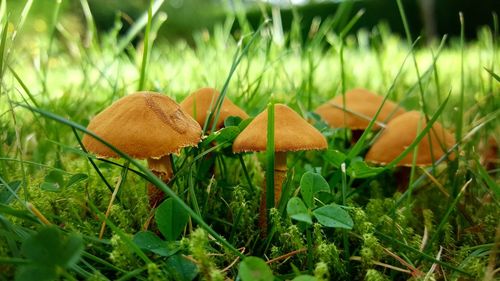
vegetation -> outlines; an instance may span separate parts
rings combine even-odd
[[[479,30],[477,42],[465,42],[462,38],[445,38],[426,47],[418,38],[396,38],[384,24],[346,36],[361,15],[362,11],[341,26],[337,16],[312,23],[306,39],[301,37],[299,16],[295,15],[290,33],[280,34],[280,22],[265,21],[255,31],[242,15],[229,15],[224,24],[193,34],[194,47],[181,40],[173,43],[156,40],[156,33],[166,19],[152,7],[122,35],[120,20],[109,33],[97,32],[86,0],[81,0],[84,21],[75,20],[74,15],[59,13],[60,0],[48,22],[30,20],[30,0],[18,14],[10,14],[4,0],[0,6],[0,280],[128,280],[363,280],[493,280],[498,277],[498,247],[500,243],[498,153],[500,89],[497,15],[493,14],[491,27]],[[238,118],[226,118],[224,130],[212,131],[194,148],[185,149],[173,158],[175,176],[167,185],[150,172],[145,160],[136,160],[117,150],[118,159],[99,159],[80,145],[90,119],[119,98],[142,89],[163,93],[178,102],[200,87],[211,87],[221,90],[220,99],[227,97],[253,117],[275,103],[284,103],[309,120],[328,140],[328,150],[295,152],[288,155],[288,169],[279,206],[269,209],[268,234],[263,238],[258,227],[259,202],[264,176],[273,178],[274,151],[233,155],[232,142],[248,123]],[[367,88],[401,104],[405,109],[425,112],[430,123],[438,121],[454,132],[457,144],[447,152],[456,154],[454,160],[441,159],[425,169],[412,164],[408,185],[398,190],[398,168],[375,166],[364,161],[364,155],[377,135],[368,130],[353,144],[349,130],[328,128],[313,110],[331,98],[357,87]],[[148,181],[164,191],[168,198],[154,210],[149,207],[146,188]],[[231,31],[236,22],[241,29],[235,35]],[[103,239],[98,238],[105,221]],[[403,153],[412,152],[416,142]]]

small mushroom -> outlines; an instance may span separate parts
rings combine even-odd
[[[147,159],[148,167],[165,182],[169,181],[173,174],[171,165],[170,154],[179,152],[181,148],[197,145],[201,137],[201,129],[197,122],[184,112],[175,101],[166,96],[151,92],[138,92],[124,97],[118,100],[94,117],[90,122],[87,129],[93,132],[118,149],[136,159]],[[114,158],[119,157],[114,151],[89,135],[84,135],[83,144],[86,149],[99,157]],[[148,184],[148,194],[151,207],[155,207],[164,196],[162,191],[150,184]]]
[[[327,102],[317,108],[315,112],[321,116],[331,128],[350,128],[353,135],[353,140],[357,140],[366,128],[371,120],[375,115],[383,100],[383,97],[364,89],[355,89],[345,93],[345,112],[343,109],[343,96],[339,95]],[[399,105],[387,99],[377,117],[377,121],[383,123],[406,112]],[[375,123],[372,129],[380,129],[380,123]]]
[[[316,150],[327,149],[327,142],[325,137],[316,129],[294,111],[285,105],[281,104],[275,104],[275,130],[274,134],[275,140],[274,192],[275,205],[278,203],[281,196],[282,185],[285,178],[287,169],[286,160],[287,151]],[[254,118],[242,132],[238,135],[233,144],[233,153],[266,151],[267,143],[267,136],[268,112],[265,110]],[[266,186],[264,181],[263,189],[261,194],[260,221],[261,230],[265,233],[267,227],[265,201]]]
[[[183,100],[180,104],[182,109],[196,120],[201,127],[205,126],[206,120],[209,116],[210,112],[214,112],[216,102],[220,95],[218,91],[212,88],[201,88],[194,92]],[[220,114],[216,124],[216,130],[221,129],[224,125],[224,120],[230,116],[237,116],[246,119],[250,116],[241,109],[232,102],[232,101],[225,97],[220,110]],[[207,128],[208,130],[213,126],[213,122],[209,121]],[[212,119],[216,116],[213,114]]]
[[[420,131],[426,127],[426,121],[424,117],[420,112],[414,111],[409,111],[391,120],[365,156],[366,161],[382,165],[388,164],[399,156],[415,139]],[[454,137],[438,122],[435,122],[430,130],[421,140],[418,145],[418,149],[415,162],[417,166],[426,166],[430,165],[444,155],[448,149],[452,147],[455,143]],[[402,174],[407,174],[408,170],[407,168],[412,166],[414,152],[412,151],[404,157],[396,166],[404,167],[400,170]],[[449,158],[454,160],[454,153],[450,153]],[[406,184],[405,180],[399,179],[403,182]],[[405,189],[405,186],[399,186]]]

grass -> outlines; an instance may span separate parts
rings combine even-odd
[[[43,24],[30,13],[32,1],[27,1],[19,15],[8,15],[4,0],[0,6],[0,263],[0,280],[48,276],[76,280],[161,280],[167,277],[176,280],[198,280],[251,279],[239,270],[242,265],[270,278],[285,280],[308,274],[319,280],[405,280],[411,278],[493,280],[498,277],[498,245],[499,184],[498,153],[495,167],[489,170],[482,166],[489,139],[499,136],[500,83],[498,77],[499,54],[497,16],[492,16],[492,28],[481,28],[476,41],[464,42],[463,38],[442,38],[441,42],[425,45],[422,41],[396,37],[382,24],[370,31],[348,32],[362,15],[362,10],[349,20],[341,11],[330,19],[314,23],[307,39],[299,37],[300,17],[295,14],[291,32],[275,42],[272,29],[280,26],[267,21],[254,31],[242,14],[230,15],[224,24],[193,34],[194,47],[183,41],[168,42],[156,37],[157,30],[168,23],[158,9],[163,1],[151,1],[142,18],[120,37],[121,23],[117,21],[114,29],[106,33],[96,30],[86,0],[81,0],[83,25],[74,20],[74,15],[60,12],[61,1],[57,2],[51,19]],[[279,207],[269,209],[270,232],[267,238],[262,238],[257,227],[260,193],[265,171],[270,171],[267,181],[272,183],[273,153],[234,155],[231,151],[232,140],[245,124],[234,123],[219,132],[213,132],[194,149],[188,149],[173,157],[175,178],[166,186],[147,169],[144,161],[133,159],[117,150],[122,159],[99,159],[81,148],[80,139],[90,119],[115,100],[139,89],[161,92],[179,102],[191,92],[206,85],[222,91],[212,116],[218,118],[223,97],[229,98],[252,116],[264,110],[268,104],[285,103],[311,121],[328,138],[329,151],[294,153],[288,156],[288,173]],[[456,160],[439,159],[424,172],[414,165],[409,188],[401,193],[397,191],[394,162],[382,170],[365,165],[362,157],[377,134],[367,132],[352,146],[348,130],[328,128],[310,112],[334,96],[356,87],[364,87],[396,101],[408,110],[425,108],[429,124],[439,121],[457,135]],[[352,229],[326,227],[317,219],[311,224],[291,219],[287,212],[288,199],[301,195],[300,179],[307,172],[319,173],[326,181],[331,191],[315,193],[313,202],[317,208],[337,204],[353,219]],[[149,210],[145,187],[147,181],[154,183],[176,202],[173,212],[186,212],[190,217],[175,240],[167,240],[155,222],[155,210]],[[58,233],[62,241],[36,242],[47,233]],[[104,216],[116,185],[120,187],[108,217]],[[405,153],[410,153],[430,128],[428,124]],[[245,29],[233,36],[230,29],[236,21]],[[98,239],[103,220],[107,225],[103,239]],[[340,26],[343,33],[335,35],[331,28]],[[51,258],[39,256],[37,251],[49,253]],[[339,10],[350,11],[349,3]],[[261,258],[244,260],[247,255]],[[267,201],[274,202],[270,191]]]

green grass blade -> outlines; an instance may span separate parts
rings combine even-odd
[[[147,25],[148,21],[149,10],[143,14],[132,26],[128,31],[124,37],[118,42],[118,46],[115,52],[115,56],[119,54],[131,43],[134,38],[140,31],[142,29]],[[153,16],[158,12],[164,1],[165,0],[156,0],[152,6],[151,9],[151,16]]]
[[[274,197],[274,175],[275,153],[275,116],[274,112],[275,106],[272,100],[267,106],[268,114],[267,133],[266,156],[266,192],[265,196],[266,200],[266,212],[268,224],[268,229],[271,221],[269,210],[274,207],[275,198]]]
[[[450,97],[451,92],[439,107],[436,112],[432,117],[427,123],[425,128],[421,131],[420,132],[414,140],[401,154],[388,164],[384,167],[387,169],[391,169],[395,167],[397,163],[398,163],[418,145],[422,139],[431,129],[434,123],[441,114],[443,111]]]
[[[138,91],[144,90],[144,86],[146,77],[146,70],[148,62],[149,48],[150,40],[149,40],[151,28],[152,16],[152,12],[154,1],[155,0],[151,0],[148,8],[147,17],[147,22],[145,32],[144,44],[142,60],[139,83],[138,87]]]

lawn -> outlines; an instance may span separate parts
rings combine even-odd
[[[476,40],[464,41],[463,36],[424,42],[419,38],[395,36],[383,22],[371,30],[349,31],[364,14],[359,13],[342,26],[337,17],[313,21],[306,39],[301,37],[299,16],[293,20],[291,30],[281,33],[280,22],[268,20],[254,30],[242,14],[228,15],[224,24],[192,33],[192,40],[167,41],[156,33],[169,19],[152,8],[125,31],[118,19],[112,31],[97,31],[85,0],[81,1],[82,16],[60,12],[58,4],[46,21],[30,15],[31,0],[17,13],[12,15],[3,0],[0,11],[0,280],[443,280],[495,280],[499,277],[500,213],[500,186],[498,149],[500,97],[498,18],[493,14],[490,27],[479,28]],[[221,129],[202,123],[203,136],[196,147],[186,147],[169,157],[174,176],[165,182],[148,168],[149,162],[115,149],[116,158],[99,158],[82,143],[90,121],[114,102],[139,91],[154,91],[179,103],[196,90],[208,86],[221,92],[212,116],[223,115],[219,105],[227,98],[246,112],[251,119],[228,117]],[[397,161],[378,165],[364,157],[390,126],[372,121],[364,134],[347,128],[330,127],[316,111],[319,106],[356,88],[366,89],[406,110],[422,112],[426,122],[419,122],[417,139],[400,150],[411,159],[407,167],[396,167]],[[283,155],[273,152],[283,139],[280,130],[289,126],[277,104],[285,104],[326,141],[326,147],[306,151],[296,148],[287,153],[284,173],[273,168]],[[444,149],[444,155],[423,166],[417,164],[418,142],[425,142],[437,122],[450,133],[454,143]],[[259,152],[234,153],[235,140],[266,109],[264,149]],[[165,200],[151,207],[146,186],[155,186],[166,193]],[[274,207],[273,180],[284,177],[280,199]],[[140,137],[156,134],[146,123]],[[126,133],[130,128],[124,123],[115,130]],[[300,141],[294,131],[289,142]],[[389,155],[396,146],[385,149]]]

